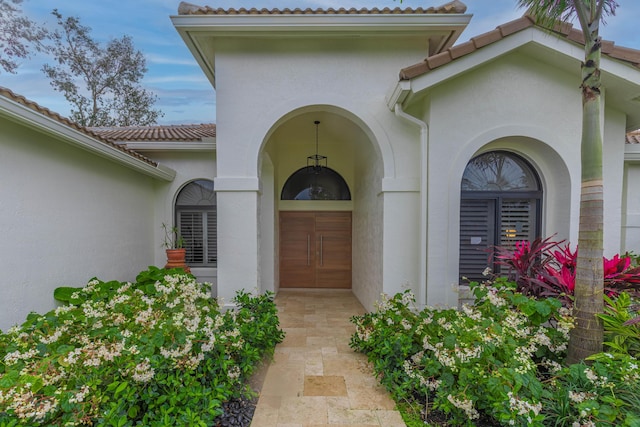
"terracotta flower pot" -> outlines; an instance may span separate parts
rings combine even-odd
[[[185,258],[186,256],[186,249],[181,248],[179,249],[166,249],[167,263],[164,268],[168,269],[173,268],[181,268],[185,270],[185,272],[190,273],[190,268],[186,264]]]

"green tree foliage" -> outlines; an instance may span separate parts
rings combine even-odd
[[[6,72],[15,73],[19,65],[18,60],[30,57],[31,49],[42,50],[45,48],[42,42],[47,36],[47,31],[23,15],[20,6],[23,0],[0,0],[0,68]]]
[[[576,267],[576,278],[574,314],[576,318],[576,327],[572,330],[568,353],[568,362],[574,363],[602,350],[603,327],[598,315],[603,313],[604,306],[603,297],[603,191],[602,136],[600,125],[601,113],[600,73],[601,41],[599,34],[600,25],[605,16],[613,15],[618,5],[615,0],[517,0],[518,5],[530,8],[529,12],[543,27],[552,28],[559,21],[569,21],[576,16],[585,38],[585,59],[582,65],[582,82],[581,86],[583,110],[581,147],[581,163],[582,169],[580,214],[578,244],[579,252]]]
[[[147,70],[143,54],[134,47],[131,37],[125,35],[119,39],[112,39],[102,46],[90,36],[91,28],[81,25],[79,18],[71,17],[65,18],[55,9],[53,13],[61,30],[52,35],[52,53],[58,65],[44,65],[43,71],[56,91],[62,92],[72,106],[70,119],[84,126],[117,126],[152,125],[163,115],[161,111],[153,108],[157,96],[142,87],[140,82]]]

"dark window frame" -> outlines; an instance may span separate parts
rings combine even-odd
[[[217,267],[217,203],[212,180],[204,179],[198,179],[186,183],[177,194],[176,201],[174,206],[175,222],[181,235],[185,239],[184,246],[187,251],[186,258],[187,264],[191,267]],[[184,191],[188,191],[191,185],[201,185],[201,191],[206,198],[200,199],[198,203],[180,204],[180,198]],[[185,223],[190,219],[195,222],[193,230],[187,231]],[[191,215],[191,218],[182,218],[187,215]],[[210,192],[214,194],[206,194]]]
[[[323,167],[320,169],[315,169],[311,167],[304,167],[299,169],[290,175],[283,186],[280,197],[281,200],[351,200],[351,193],[347,183],[341,175],[336,171],[327,167]],[[318,180],[325,181],[318,184]]]
[[[495,253],[490,250],[491,246],[503,244],[503,210],[505,201],[514,200],[532,200],[535,204],[533,214],[535,218],[531,221],[533,226],[533,238],[540,237],[542,230],[542,214],[543,192],[540,178],[538,172],[527,160],[515,153],[501,150],[496,150],[473,158],[467,165],[466,169],[475,159],[488,154],[501,154],[516,159],[519,164],[526,167],[528,172],[535,180],[536,190],[509,190],[505,191],[493,190],[489,191],[485,190],[460,191],[460,221],[459,228],[461,236],[459,247],[459,275],[471,280],[483,280],[482,272],[463,272],[463,263],[471,263],[469,259],[463,260],[462,234],[463,226],[462,222],[463,218],[462,206],[465,200],[485,200],[493,205],[493,209],[489,209],[493,214],[493,223],[491,227],[492,234],[491,241],[487,241],[487,266],[491,267],[494,272],[499,273],[499,267],[495,262],[494,257]],[[463,225],[468,228],[468,223]]]

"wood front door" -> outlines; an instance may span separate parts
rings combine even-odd
[[[352,245],[351,232],[351,212],[323,212],[281,211],[280,216],[280,286],[284,288],[351,288]]]

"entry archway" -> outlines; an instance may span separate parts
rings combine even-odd
[[[380,196],[385,167],[378,144],[370,127],[351,113],[338,108],[319,105],[293,111],[274,124],[263,146],[262,155],[273,161],[273,210],[275,217],[273,264],[275,268],[275,291],[280,287],[303,287],[307,283],[322,287],[350,288],[363,301],[375,300],[382,291],[382,223],[382,200]],[[309,264],[319,263],[314,276],[322,276],[320,281],[291,281],[284,275],[288,273],[287,256],[299,257],[305,269],[309,253]],[[299,222],[307,221],[309,215],[314,217],[314,232],[302,233],[302,238],[288,235],[290,217],[300,216]],[[308,169],[308,158],[316,153],[327,157],[328,163],[318,176]],[[297,241],[297,249],[290,251],[285,241],[291,238]],[[310,187],[321,187],[333,194],[330,198],[325,191],[311,194]],[[315,121],[321,123],[317,150]],[[340,265],[329,272],[331,258]],[[330,227],[348,228],[340,231],[325,229],[330,221]],[[268,175],[261,174],[263,189]],[[372,283],[381,285],[373,290]],[[332,276],[329,282],[323,280]]]

